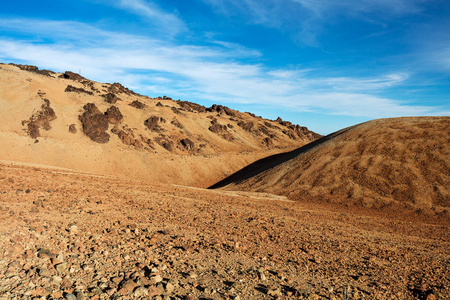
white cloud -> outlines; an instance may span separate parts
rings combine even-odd
[[[297,111],[313,111],[339,115],[371,117],[370,118],[416,115],[435,114],[437,109],[423,106],[411,106],[399,101],[376,95],[387,89],[401,84],[408,79],[408,75],[399,72],[368,78],[334,77],[320,76],[321,70],[272,69],[260,64],[252,64],[240,62],[239,52],[235,51],[240,45],[189,46],[179,45],[135,35],[106,31],[81,23],[59,21],[53,44],[47,44],[25,40],[19,41],[0,37],[0,57],[6,60],[14,60],[44,68],[60,71],[81,69],[83,76],[98,81],[119,82],[142,93],[164,93],[168,95],[175,94],[186,100],[204,99],[221,103],[252,103],[291,108]],[[6,28],[10,31],[19,31],[23,34],[27,32],[32,36],[41,31],[45,31],[55,23],[48,21],[29,19],[18,19],[11,22],[0,20],[0,28]],[[52,31],[41,34],[52,36]],[[63,39],[65,32],[71,37]],[[245,50],[243,54],[245,58],[249,51]]]
[[[172,13],[165,11],[152,1],[148,0],[112,0],[114,1],[106,0],[93,0],[103,4],[115,7],[139,16],[147,23],[152,24],[152,30],[157,30],[169,35],[173,36],[187,31],[187,27],[183,20],[179,18],[175,12]]]

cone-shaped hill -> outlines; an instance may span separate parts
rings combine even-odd
[[[117,83],[112,84],[94,82],[72,72],[57,73],[32,66],[0,64],[0,108],[3,116],[0,125],[0,141],[2,145],[0,160],[44,165],[93,173],[141,180],[149,182],[172,183],[206,187],[256,160],[266,156],[294,149],[320,137],[306,128],[281,120],[267,120],[250,113],[244,113],[219,105],[208,107],[185,101],[175,101],[166,96],[154,98],[140,95]]]
[[[446,214],[450,206],[450,117],[412,117],[375,120],[341,130],[291,152],[266,158],[250,165],[213,186],[212,188],[258,192],[265,192],[282,195],[294,200],[335,202],[349,204],[360,204],[366,207],[409,207],[415,209],[424,209]]]

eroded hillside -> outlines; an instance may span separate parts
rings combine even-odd
[[[117,83],[110,84],[91,81],[73,72],[57,73],[31,66],[1,64],[0,105],[5,114],[0,127],[0,138],[6,146],[0,159],[49,165],[103,174],[199,186],[207,186],[261,157],[295,148],[321,137],[305,128],[280,119],[267,120],[249,113],[243,113],[217,104],[209,108],[187,101],[175,101],[166,96],[154,98],[140,95]]]

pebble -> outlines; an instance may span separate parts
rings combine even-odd
[[[170,294],[174,291],[175,287],[173,284],[169,282],[170,283],[167,283],[165,288],[167,293]]]
[[[68,230],[71,235],[75,235],[78,234],[78,227],[75,225],[71,225]]]
[[[69,294],[71,293],[67,294],[66,293],[65,298],[67,300],[77,300],[77,297],[73,294]]]
[[[272,289],[268,290],[267,294],[274,297],[279,297],[283,296],[282,292],[281,292],[280,288],[276,288],[278,289]]]
[[[65,272],[67,267],[67,263],[61,263],[57,265],[56,264],[56,269],[59,273],[63,273]]]
[[[49,277],[51,276],[51,272],[48,269],[44,268],[40,268],[38,272],[39,276],[44,277]]]
[[[134,295],[135,296],[137,297],[148,296],[149,292],[145,287],[139,287],[135,290]]]

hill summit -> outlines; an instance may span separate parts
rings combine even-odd
[[[213,186],[213,188],[258,192],[267,192],[286,196],[292,200],[333,202],[347,205],[356,204],[371,208],[394,207],[405,207],[439,213],[449,213],[450,205],[450,117],[411,117],[407,118],[378,119],[344,129],[290,152],[269,157],[254,163]]]

